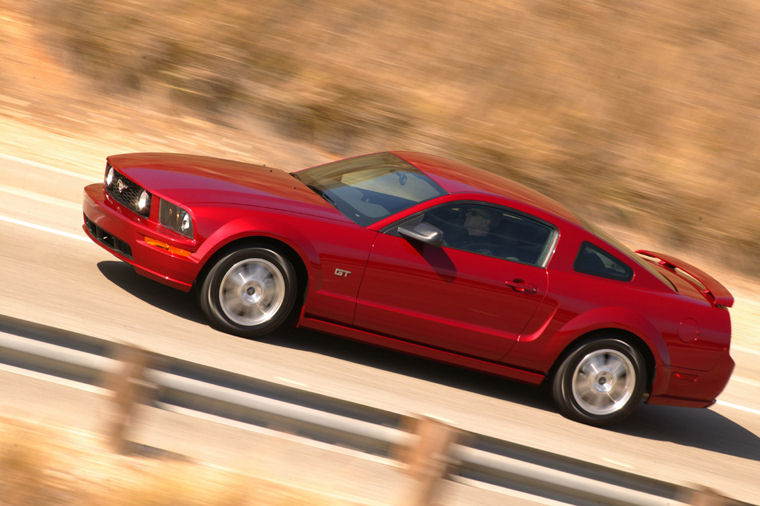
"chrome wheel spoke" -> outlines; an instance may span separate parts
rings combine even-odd
[[[230,275],[224,288],[225,292],[231,292],[241,288],[245,284],[246,280],[245,276],[241,269]]]
[[[585,398],[589,404],[598,408],[602,408],[609,404],[607,396],[603,393],[593,392],[589,392]]]
[[[263,305],[267,305],[276,297],[278,293],[276,284],[274,279],[271,277],[262,282],[262,295],[261,302]]]
[[[245,306],[240,298],[232,291],[228,289],[222,296],[222,304],[225,308],[226,312],[230,312],[234,314],[243,315],[245,311]]]
[[[626,365],[621,361],[615,361],[610,369],[610,373],[616,378],[620,379],[626,377],[627,373]]]
[[[584,370],[586,370],[588,374],[592,374],[594,375],[598,374],[600,370],[604,365],[604,357],[600,355],[590,358],[592,359],[588,360],[584,366]]]
[[[268,277],[271,277],[271,273],[265,268],[259,264],[246,264],[247,275],[247,279],[260,282]]]
[[[575,383],[574,387],[578,389],[578,391],[586,393],[592,391],[594,380],[594,374],[582,373],[576,376],[574,382]]]
[[[618,381],[614,386],[608,393],[610,398],[615,402],[619,402],[620,400],[625,398],[628,392],[628,384],[624,381]]]
[[[624,354],[614,349],[604,349],[590,352],[578,363],[573,374],[571,387],[574,399],[583,410],[595,415],[605,415],[613,413],[623,408],[630,399],[635,388],[635,371],[632,361]]]
[[[283,275],[277,266],[269,261],[262,258],[249,258],[241,261],[233,265],[225,274],[220,284],[219,291],[219,300],[222,311],[231,320],[239,325],[250,326],[260,325],[272,319],[282,305],[285,298],[285,283]]]

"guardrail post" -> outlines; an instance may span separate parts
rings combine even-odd
[[[699,486],[694,489],[691,489],[681,495],[685,496],[681,500],[687,504],[694,506],[741,506],[741,503],[720,494],[716,491],[710,488],[703,486]]]
[[[409,418],[412,426],[410,431],[417,436],[415,441],[410,446],[399,449],[399,458],[406,466],[405,472],[412,477],[412,483],[406,491],[399,502],[399,506],[428,506],[432,504],[441,482],[446,475],[453,460],[451,456],[451,449],[460,435],[460,431],[438,420],[429,417]]]
[[[126,437],[130,427],[134,421],[136,407],[139,402],[146,402],[155,389],[153,385],[148,383],[145,379],[145,372],[152,361],[152,354],[145,350],[127,345],[119,345],[115,358],[120,362],[115,372],[111,374],[107,381],[107,387],[112,391],[111,406],[106,429],[106,435],[109,446],[117,453],[127,453],[127,442]]]

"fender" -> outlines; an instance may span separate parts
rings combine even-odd
[[[245,215],[225,223],[213,231],[203,242],[193,256],[198,259],[198,272],[209,260],[217,252],[232,242],[252,236],[265,237],[277,240],[289,246],[300,256],[307,268],[310,280],[321,270],[321,260],[310,239],[307,239],[298,227],[294,227],[292,222],[281,215],[269,212],[265,209],[246,210]]]
[[[637,312],[627,307],[621,306],[599,308],[577,316],[565,324],[557,333],[566,344],[563,350],[576,339],[596,330],[609,329],[618,329],[626,331],[642,339],[652,353],[655,363],[655,368],[652,372],[652,382],[650,394],[654,396],[667,391],[670,382],[671,370],[671,358],[663,336],[650,321]]]
[[[567,344],[580,337],[596,330],[607,329],[620,329],[637,336],[650,348],[657,364],[670,366],[670,355],[662,335],[651,322],[639,313],[627,307],[621,306],[613,306],[600,308],[578,315],[560,328],[556,335],[561,340],[566,340]]]
[[[622,306],[610,306],[595,309],[576,315],[564,323],[557,322],[553,313],[550,323],[533,334],[520,336],[518,342],[506,358],[509,363],[547,374],[559,356],[575,341],[588,333],[600,330],[613,329],[622,330],[637,336],[648,346],[652,353],[657,367],[670,368],[670,356],[662,336],[652,323],[632,309]]]

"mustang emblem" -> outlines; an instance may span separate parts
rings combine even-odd
[[[117,182],[117,190],[121,193],[127,188],[127,184],[121,179],[118,179]]]

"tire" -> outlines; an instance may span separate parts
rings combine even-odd
[[[275,250],[257,247],[245,247],[230,252],[223,256],[213,265],[204,279],[198,294],[201,308],[213,327],[226,332],[248,338],[256,338],[264,336],[274,331],[286,322],[292,311],[297,297],[297,286],[295,270],[289,260]]]
[[[610,337],[597,339],[583,343],[572,349],[558,367],[552,381],[552,394],[561,414],[571,419],[592,425],[600,426],[613,424],[621,421],[632,413],[642,400],[646,381],[646,367],[642,355],[635,347],[618,338]]]

